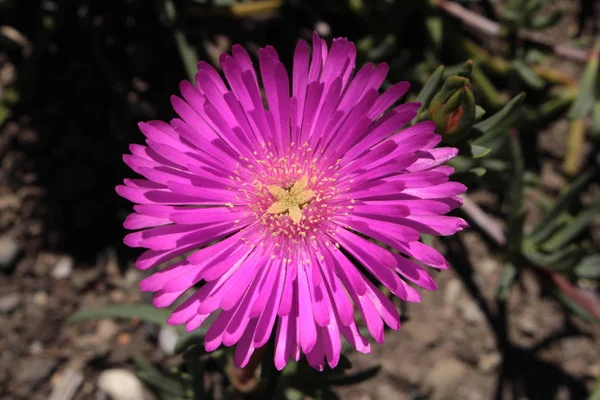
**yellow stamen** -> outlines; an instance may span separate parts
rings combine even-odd
[[[267,212],[273,214],[283,213],[287,211],[288,211],[289,207],[290,207],[288,203],[284,201],[278,201],[274,203],[268,208]]]
[[[289,207],[288,212],[290,217],[295,224],[299,224],[301,219],[302,219],[302,212],[298,204],[293,204]]]
[[[288,194],[286,190],[282,188],[275,185],[271,185],[267,187],[269,191],[277,200],[284,200],[287,195]]]
[[[308,178],[305,176],[301,177],[298,181],[294,183],[290,190],[290,195],[292,196],[296,196],[302,193],[306,188],[308,184]]]
[[[303,190],[305,191],[299,193],[296,197],[298,204],[301,205],[306,203],[310,201],[314,196],[314,191],[310,190]]]
[[[272,204],[267,210],[267,213],[272,214],[282,214],[287,212],[290,217],[295,224],[298,225],[302,218],[302,213],[301,206],[309,202],[314,197],[315,191],[306,189],[308,185],[308,178],[304,176],[295,182],[289,190],[273,185],[268,186],[268,189],[271,194],[277,201]]]

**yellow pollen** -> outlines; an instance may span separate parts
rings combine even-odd
[[[275,185],[268,186],[268,189],[271,194],[276,200],[267,210],[267,213],[272,214],[282,214],[287,213],[295,224],[298,225],[302,218],[302,213],[301,206],[309,202],[314,197],[315,191],[307,189],[308,183],[308,178],[304,176],[294,183],[290,189],[285,189]]]

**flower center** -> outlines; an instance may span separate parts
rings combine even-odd
[[[288,189],[275,185],[268,186],[268,189],[271,194],[276,200],[267,210],[266,213],[273,214],[288,214],[294,223],[294,224],[298,225],[302,218],[302,207],[311,201],[315,195],[314,191],[307,188],[308,184],[308,180],[307,176],[304,176],[299,179]]]
[[[296,146],[292,143],[287,154],[281,157],[276,157],[270,152],[263,158],[257,156],[258,166],[255,170],[253,176],[231,178],[239,184],[238,198],[247,204],[249,212],[246,216],[254,215],[257,221],[264,229],[265,237],[273,237],[278,246],[281,240],[295,243],[305,240],[316,240],[317,235],[330,231],[328,222],[334,214],[345,211],[346,198],[340,198],[336,183],[338,177],[339,161],[328,167],[320,166],[308,145]]]

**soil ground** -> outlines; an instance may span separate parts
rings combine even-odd
[[[118,157],[104,163],[105,154],[122,153],[125,142],[118,148],[96,148],[95,136],[69,130],[68,120],[58,127],[65,135],[49,138],[41,127],[45,121],[31,121],[25,112],[20,118],[5,125],[0,132],[0,367],[0,398],[8,400],[45,400],[70,371],[82,372],[83,380],[73,398],[79,400],[96,398],[98,373],[111,368],[133,368],[133,356],[138,355],[167,367],[178,365],[180,358],[165,354],[158,342],[159,328],[136,320],[116,321],[107,320],[70,324],[65,321],[72,312],[107,304],[148,302],[136,285],[144,275],[131,266],[133,255],[118,244],[124,232],[108,230],[102,208],[119,209],[121,220],[126,210],[111,190],[124,170],[121,166],[105,181],[94,181],[95,168],[112,168],[120,163]],[[352,354],[350,358],[357,370],[381,363],[382,368],[378,376],[362,384],[337,389],[342,398],[350,400],[417,399],[427,396],[434,400],[453,399],[482,400],[493,399],[504,354],[486,314],[493,306],[502,268],[497,248],[475,228],[458,235],[452,248],[441,248],[453,261],[453,270],[437,273],[438,291],[423,293],[422,303],[405,306],[403,328],[397,333],[387,333],[385,345],[375,345],[371,355]],[[600,375],[600,328],[566,311],[543,287],[534,272],[525,272],[522,283],[510,293],[507,304],[509,338],[513,346],[509,355],[517,393],[528,399],[581,400]],[[560,121],[541,134],[538,145],[545,155],[542,161],[542,186],[548,194],[555,195],[565,181],[558,171],[566,140],[566,124]],[[129,106],[144,116],[162,116],[150,106],[157,103],[144,92],[143,82],[136,82],[137,89],[126,96]],[[481,191],[470,194],[485,209],[497,208],[497,200],[492,193]],[[563,1],[568,7],[569,22],[551,32],[554,37],[571,30],[574,17],[573,2]],[[7,55],[1,55],[0,84],[5,85],[13,68]],[[600,189],[595,185],[588,195],[597,196]],[[56,221],[69,220],[62,228],[57,228]],[[565,65],[565,70],[576,75],[578,70]],[[53,115],[52,106],[48,106],[47,115]],[[52,178],[45,172],[53,166]],[[464,257],[474,266],[470,271]],[[83,218],[82,224],[71,222]]]

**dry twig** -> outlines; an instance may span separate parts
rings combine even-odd
[[[438,0],[437,5],[443,11],[459,20],[464,24],[484,34],[493,38],[499,38],[503,36],[504,32],[500,24],[496,23],[477,13],[469,10],[457,3],[451,2],[444,0]],[[545,48],[553,52],[557,55],[574,61],[585,62],[589,59],[589,50],[576,48],[568,45],[555,44],[537,37],[528,32],[520,31],[518,34],[518,38],[535,46]]]
[[[63,373],[59,382],[55,386],[50,396],[50,400],[69,400],[73,398],[77,390],[83,381],[84,377],[81,371],[71,368],[67,368]]]
[[[599,321],[600,321],[600,302],[597,296],[593,295],[588,295],[560,274],[546,269],[542,270],[547,273],[558,289],[572,301]],[[501,227],[490,217],[472,200],[467,195],[463,195],[463,205],[461,209],[469,216],[471,220],[500,246],[506,244],[506,237]]]

